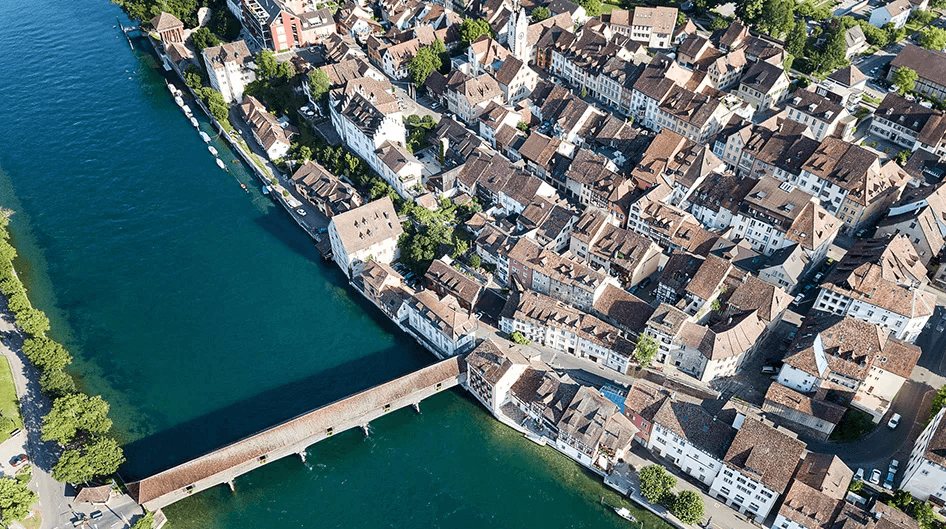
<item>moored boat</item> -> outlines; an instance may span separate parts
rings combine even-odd
[[[211,154],[216,157],[218,154],[218,152],[214,146],[208,145],[208,149]]]
[[[200,131],[199,134],[201,138],[205,143],[209,143],[211,140],[210,136],[205,133],[206,132]]]
[[[226,170],[226,167],[224,162],[218,158],[215,159],[218,166],[219,167],[224,170]]]
[[[199,123],[196,118],[192,117],[190,118],[190,122],[195,128],[199,128]]]
[[[182,108],[186,105],[185,104],[182,98],[178,95],[179,96],[175,96],[174,100],[177,105]]]
[[[619,507],[612,507],[617,515],[629,521],[636,522],[638,521],[636,519],[627,508],[622,507],[618,508]]]

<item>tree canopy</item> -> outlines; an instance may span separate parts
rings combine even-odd
[[[418,87],[422,86],[432,72],[441,68],[442,64],[441,54],[445,51],[445,47],[442,41],[437,39],[429,46],[421,47],[413,58],[408,61],[407,68],[413,82]]]
[[[22,349],[33,365],[44,371],[50,371],[61,370],[72,361],[72,357],[61,344],[45,336],[37,336],[24,341]]]
[[[941,51],[946,45],[946,29],[942,29],[934,27],[928,27],[920,30],[919,42],[921,46],[927,49]]]
[[[102,436],[89,445],[64,451],[58,462],[52,469],[52,477],[57,481],[77,484],[87,482],[96,477],[113,474],[125,460],[122,449],[114,439]]]
[[[7,526],[12,521],[22,521],[30,512],[29,508],[38,498],[37,494],[27,487],[27,482],[16,479],[4,478],[0,480],[0,517]]]
[[[650,335],[642,334],[638,340],[637,344],[634,351],[634,355],[638,362],[645,366],[649,366],[658,351],[658,344]]]
[[[520,331],[515,331],[510,334],[510,340],[517,344],[528,345],[532,342],[526,338]]]
[[[198,51],[201,51],[206,48],[220,45],[221,42],[217,36],[207,27],[200,27],[191,34],[191,40],[193,44]]]
[[[640,491],[643,497],[650,503],[660,503],[664,498],[676,485],[677,479],[667,471],[663,466],[657,465],[650,465],[639,471],[640,485]]]
[[[73,377],[61,369],[45,370],[40,379],[40,385],[43,391],[51,397],[59,397],[76,392],[76,386]]]
[[[274,52],[267,50],[263,50],[253,58],[257,67],[257,71],[260,79],[268,79],[274,77],[277,73],[277,63]]]
[[[893,82],[898,88],[900,95],[904,95],[914,90],[916,81],[918,80],[918,74],[912,69],[905,67],[899,67],[894,73],[892,78]]]
[[[204,87],[196,91],[204,102],[215,119],[221,123],[229,123],[229,107],[220,92],[210,87]]]
[[[481,19],[465,18],[461,23],[459,29],[460,38],[462,43],[469,45],[483,35],[491,36],[493,34],[489,23],[485,20]]]
[[[73,442],[80,431],[95,435],[106,433],[112,427],[112,421],[108,418],[109,404],[103,400],[100,396],[90,397],[84,394],[78,393],[57,398],[54,402],[51,411],[43,418],[42,439],[46,441],[53,440],[65,447]]]
[[[547,7],[541,6],[534,8],[531,14],[532,18],[534,22],[540,22],[543,20],[550,18],[551,14],[550,10]]]
[[[695,492],[690,490],[684,490],[677,495],[674,501],[670,512],[682,522],[688,524],[695,524],[701,521],[704,515],[705,507],[701,496]]]
[[[313,100],[318,101],[323,99],[327,94],[331,88],[328,76],[321,68],[315,68],[309,75],[308,84]]]
[[[580,6],[584,8],[587,16],[592,17],[596,17],[601,14],[602,10],[602,4],[601,0],[579,0],[578,2]]]
[[[112,2],[122,7],[131,18],[144,22],[148,22],[163,11],[174,15],[188,26],[193,27],[197,25],[197,11],[200,6],[198,0],[112,0]]]
[[[785,41],[785,48],[786,52],[794,57],[802,57],[804,54],[805,48],[807,41],[807,26],[802,21],[794,24],[787,34]]]
[[[766,33],[775,37],[779,37],[791,30],[794,24],[794,12],[795,0],[766,0],[763,5],[757,24],[758,29]]]

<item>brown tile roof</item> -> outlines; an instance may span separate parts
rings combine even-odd
[[[779,514],[806,529],[828,529],[843,506],[843,501],[829,497],[801,481],[795,480],[786,496],[780,509]]]
[[[659,283],[666,286],[678,295],[682,296],[684,289],[689,283],[704,262],[704,258],[684,252],[675,252],[671,254],[660,275]]]
[[[715,255],[708,255],[686,287],[685,291],[704,300],[708,300],[722,283],[731,270],[732,266],[730,262]]]
[[[846,407],[809,396],[777,383],[773,382],[769,386],[764,398],[768,401],[833,424],[837,424],[846,411]]]
[[[388,239],[396,239],[403,232],[390,198],[386,196],[356,209],[342,213],[333,217],[331,222],[335,227],[347,252],[351,254]]]
[[[437,259],[432,262],[424,278],[431,284],[440,286],[444,292],[453,296],[458,299],[466,302],[471,306],[475,306],[477,298],[484,287],[479,283],[453,267],[442,259]]]
[[[301,415],[170,469],[128,485],[129,493],[136,502],[141,504],[156,500],[165,495],[180,491],[192,484],[225,472],[238,465],[252,462],[265,455],[284,450],[308,439],[316,441],[324,437],[326,430],[346,422],[346,418],[356,418],[411,395],[420,390],[457,377],[466,369],[461,357],[453,357],[433,365]]]
[[[619,413],[618,407],[596,389],[586,386],[581,386],[566,410],[558,424],[560,434],[578,440],[588,447],[595,447],[603,434],[608,418]],[[633,432],[626,439],[628,443],[638,430],[632,426]]]
[[[561,377],[550,371],[544,371],[528,368],[512,386],[511,393],[518,399],[527,405],[541,408],[541,415],[552,424],[557,424],[581,387],[566,375]]]
[[[782,289],[764,281],[752,275],[748,275],[744,283],[740,284],[733,292],[728,301],[729,311],[743,312],[757,310],[759,318],[767,323],[780,316],[788,307],[792,300],[791,296]]]
[[[161,12],[151,20],[151,24],[158,33],[178,28],[183,28],[184,24],[175,15],[165,12]]]
[[[725,462],[749,476],[760,481],[768,488],[779,494],[785,491],[805,450],[806,444],[753,418],[745,418],[725,456]]]
[[[855,66],[851,65],[834,72],[827,77],[846,87],[851,87],[868,78]]]
[[[662,387],[655,384],[644,379],[635,379],[629,390],[624,402],[625,412],[630,411],[646,420],[653,422],[654,418],[666,399],[670,398],[671,392]]]
[[[890,72],[902,67],[907,67],[916,71],[921,79],[925,79],[941,86],[946,86],[946,54],[940,51],[928,50],[908,43],[890,63]]]
[[[889,342],[888,334],[882,327],[850,317],[846,317],[815,311],[806,318],[785,359],[786,364],[804,371],[816,377],[824,377],[828,373],[820,373],[816,361],[816,338],[820,339],[828,364],[826,369],[853,379],[861,381],[865,379],[873,362],[877,359],[883,358]]]
[[[477,319],[465,309],[461,307],[453,296],[449,295],[440,298],[433,291],[425,290],[416,293],[409,302],[414,308],[418,312],[434,326],[438,328],[443,334],[455,340],[476,330],[477,326]]]
[[[582,288],[584,290],[593,290],[606,281],[606,275],[578,262],[541,247],[535,242],[526,238],[521,238],[509,252],[508,257],[521,263],[529,265],[533,270],[562,283]]]
[[[652,421],[672,431],[676,434],[714,457],[721,458],[726,454],[734,437],[734,429],[723,421],[719,421],[711,414],[696,402],[679,395],[675,397],[663,400]]]
[[[764,323],[757,317],[756,312],[752,311],[748,313],[731,317],[715,325],[708,327],[687,321],[683,324],[678,341],[686,347],[697,350],[707,359],[716,361],[743,354],[753,347],[761,336],[765,329]]]
[[[605,320],[619,327],[634,333],[643,333],[647,323],[655,311],[649,304],[624,290],[613,285],[608,285],[594,305],[594,309]]]
[[[842,500],[846,495],[848,487],[854,476],[854,471],[847,466],[843,461],[835,455],[811,452],[807,454],[796,474],[795,479],[800,481],[833,499]]]
[[[785,75],[783,68],[763,61],[760,61],[755,63],[748,69],[740,83],[768,95],[773,89],[780,78]]]
[[[243,40],[239,40],[231,43],[225,43],[218,46],[205,48],[202,53],[211,64],[213,68],[222,68],[226,62],[235,62],[241,67],[253,60],[252,55]]]
[[[497,346],[492,340],[487,338],[483,341],[472,351],[465,358],[468,373],[477,373],[491,384],[495,384],[516,364],[524,365],[528,363],[525,357],[514,346],[504,350]]]
[[[938,426],[932,434],[924,457],[929,460],[946,468],[946,419],[941,419]]]

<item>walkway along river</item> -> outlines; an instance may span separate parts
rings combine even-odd
[[[169,95],[153,56],[131,51],[114,23],[120,9],[104,1],[14,0],[0,15],[0,88],[6,96],[0,100],[0,205],[16,209],[11,230],[20,255],[16,267],[28,285],[32,301],[52,318],[53,335],[75,355],[74,371],[85,389],[108,400],[129,461],[120,472],[129,481],[142,479],[318,407],[429,365],[434,360],[353,292],[335,266],[322,263],[309,237],[263,194],[245,166],[223,173]],[[373,420],[369,438],[356,429],[335,435],[308,449],[306,463],[287,457],[236,479],[236,492],[222,485],[191,496],[165,509],[174,528],[341,527],[626,527],[626,523],[599,504],[603,493],[609,505],[621,502],[594,477],[550,449],[538,447],[494,420],[461,392],[445,392],[424,401],[420,415],[406,410]],[[222,159],[238,157],[223,142],[214,141]],[[665,526],[644,512],[647,529]],[[234,176],[249,187],[249,194],[233,183]]]

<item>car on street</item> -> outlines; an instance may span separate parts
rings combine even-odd
[[[888,427],[891,429],[896,429],[901,419],[901,415],[896,413],[895,413],[888,422]]]
[[[25,454],[20,454],[11,459],[10,463],[12,467],[17,468],[25,464],[29,463],[29,457]]]
[[[778,372],[778,369],[774,366],[763,366],[760,371],[764,374],[774,374]]]
[[[297,208],[296,211],[300,216],[305,216],[307,215],[306,211],[302,208]]]
[[[888,490],[892,490],[893,489],[894,477],[895,477],[894,473],[888,473],[886,479],[884,480],[883,487]]]
[[[854,476],[854,479],[858,481],[863,481],[864,477],[864,469],[862,468],[858,468]]]
[[[94,520],[101,518],[103,515],[101,511],[97,510],[90,513],[90,518]]]
[[[869,482],[876,485],[879,485],[882,474],[879,469],[873,469],[870,475]]]
[[[805,297],[803,293],[800,293],[794,298],[793,303],[796,304],[796,305],[801,303],[804,299],[804,297]]]
[[[815,275],[814,280],[819,283],[824,276],[824,275],[822,272],[819,272]]]
[[[944,330],[944,326],[945,325],[941,324],[936,327],[936,332],[943,332]]]

